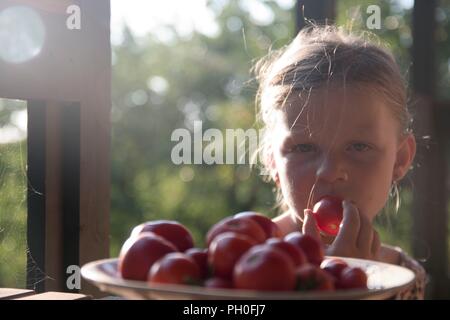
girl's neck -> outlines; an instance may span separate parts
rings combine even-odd
[[[272,220],[277,224],[281,231],[283,236],[295,231],[301,231],[301,224],[300,227],[299,227],[290,211],[288,210],[273,219]]]

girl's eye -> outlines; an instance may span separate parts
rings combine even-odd
[[[353,143],[351,146],[351,147],[354,151],[361,152],[365,152],[370,150],[371,148],[370,146],[364,143]]]
[[[316,150],[315,146],[312,144],[296,144],[291,150],[291,151],[295,151],[299,152],[304,153],[312,152]]]

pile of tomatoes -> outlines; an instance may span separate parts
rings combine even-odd
[[[362,269],[349,266],[342,260],[335,258],[325,258],[322,244],[314,238],[299,232],[293,232],[283,237],[277,225],[269,218],[255,212],[244,212],[220,221],[209,230],[206,236],[207,248],[196,248],[190,231],[183,225],[175,221],[161,220],[146,222],[134,228],[129,239],[124,243],[120,253],[118,269],[121,277],[125,279],[144,281],[151,283],[194,285],[210,288],[219,288],[273,291],[298,291],[321,290],[331,291],[341,289],[367,288],[367,276]]]

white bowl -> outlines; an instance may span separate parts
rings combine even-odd
[[[117,270],[118,259],[108,259],[95,261],[82,266],[81,273],[83,277],[97,286],[101,290],[130,299],[139,299],[202,300],[232,300],[241,299],[264,300],[290,300],[347,299],[389,299],[399,292],[408,288],[414,283],[415,275],[411,270],[398,266],[374,261],[350,258],[336,257],[325,257],[329,258],[338,258],[343,260],[350,266],[362,268],[368,274],[368,289],[344,290],[338,290],[329,292],[311,291],[295,291],[277,292],[230,289],[216,289],[197,286],[161,284],[151,284],[141,281],[124,280],[120,277]]]

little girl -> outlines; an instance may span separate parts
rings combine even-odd
[[[414,287],[397,295],[396,299],[424,299],[425,272],[421,265],[398,248],[381,244],[378,233],[373,229],[372,223],[387,201],[391,190],[407,173],[415,156],[416,146],[414,135],[410,129],[411,118],[407,108],[406,89],[399,69],[393,57],[388,51],[357,36],[348,34],[338,28],[329,26],[322,27],[314,26],[301,31],[290,45],[258,63],[256,69],[260,86],[258,92],[260,114],[265,133],[262,140],[261,161],[275,183],[286,211],[274,219],[284,234],[300,230],[323,241],[327,255],[354,257],[379,261],[406,266],[416,272],[416,281]],[[340,230],[336,237],[328,237],[320,234],[310,208],[324,195],[338,196],[343,200],[343,219]]]

